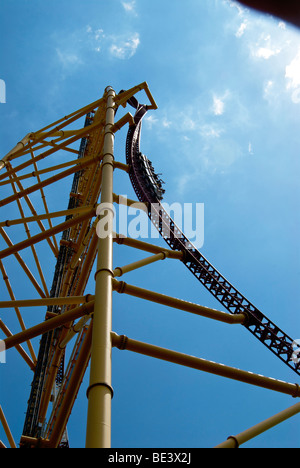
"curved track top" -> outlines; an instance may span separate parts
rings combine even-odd
[[[300,376],[300,363],[292,359],[294,351],[294,340],[285,333],[250,302],[204,257],[186,237],[166,212],[147,179],[141,171],[141,166],[139,162],[141,129],[142,121],[148,110],[147,106],[139,104],[136,99],[132,98],[127,102],[137,110],[134,117],[134,125],[130,126],[127,136],[126,147],[126,163],[131,166],[130,176],[131,182],[139,201],[146,203],[148,207],[148,216],[170,248],[184,253],[183,262],[190,271],[221,304],[232,314],[245,313],[248,318],[244,326],[269,349],[289,367]]]

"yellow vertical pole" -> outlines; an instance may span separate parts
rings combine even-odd
[[[113,204],[114,136],[112,129],[114,122],[114,104],[115,92],[110,86],[105,91],[107,100],[105,133],[103,150],[102,171],[101,202],[97,210],[99,217],[99,223],[105,218],[109,232],[105,235],[99,235],[98,248],[97,271],[95,275],[95,305],[94,309],[90,372],[90,380],[87,392],[88,402],[88,411],[86,441],[86,448],[111,448],[111,401],[113,392],[111,384],[111,362],[112,344],[111,340],[112,320],[112,282],[113,272],[112,268],[113,234],[112,226],[114,217]]]

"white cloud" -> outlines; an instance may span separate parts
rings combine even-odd
[[[274,85],[274,81],[270,80],[269,80],[265,83],[264,88],[263,97],[268,100],[269,99],[272,97],[273,93]]]
[[[236,8],[238,12],[239,17],[240,16],[244,16],[243,15],[246,10],[245,8],[244,8],[236,2],[231,0],[228,0],[229,6],[232,8]]]
[[[279,49],[274,49],[266,47],[259,47],[255,53],[255,56],[259,58],[263,58],[263,59],[267,60],[273,56],[279,54],[281,50]]]
[[[300,102],[300,86],[299,88],[293,91],[292,96],[292,100],[295,104],[299,104]]]
[[[243,36],[247,28],[247,21],[245,20],[240,26],[238,30],[235,35],[236,35],[237,38],[239,38]]]
[[[254,59],[257,64],[258,59],[264,67],[260,70],[264,74],[263,93],[263,97],[271,104],[278,107],[286,95],[283,90],[288,91],[293,103],[300,103],[300,50],[298,33],[293,30],[288,28],[285,22],[280,21],[275,24],[268,24],[265,20],[261,20],[255,23],[248,17],[242,16],[242,23],[235,35],[241,38],[241,46],[248,47],[250,54],[250,58]],[[221,102],[215,101],[215,110],[221,114],[222,110],[222,106]],[[243,37],[245,29],[244,22],[247,23],[248,32],[247,37]],[[264,62],[268,62],[268,66],[264,66]],[[239,22],[241,16],[239,13]]]
[[[152,128],[152,126],[158,122],[158,118],[157,120],[151,113],[150,115],[144,118],[145,122],[149,125],[150,128]]]
[[[59,48],[56,48],[57,57],[64,68],[74,68],[74,67],[82,64],[83,63],[79,56],[76,53],[72,52],[63,51]]]
[[[135,0],[131,0],[133,1],[127,1],[129,2],[122,1],[122,5],[125,10],[126,11],[130,13],[136,14],[135,8],[136,4]]]
[[[103,29],[102,28],[94,29],[89,25],[86,27],[86,31],[88,35],[87,41],[92,49],[97,52],[100,52],[102,49],[103,43],[105,39],[106,36]]]
[[[136,52],[140,42],[139,33],[135,33],[130,37],[126,39],[125,39],[121,37],[114,37],[113,39],[113,43],[110,48],[110,53],[115,57],[121,59],[128,59],[132,57]]]
[[[279,28],[283,30],[286,30],[286,23],[282,21],[280,21],[278,25]]]
[[[286,68],[286,72],[285,77],[287,78],[288,82],[287,88],[297,88],[300,84],[300,50],[299,50],[296,56]]]
[[[57,46],[53,48],[56,52],[55,56],[60,66],[63,66],[65,72],[69,72],[74,71],[75,67],[84,63],[88,53],[96,53],[105,56],[111,56],[123,60],[127,60],[134,56],[140,44],[140,37],[138,32],[133,31],[125,33],[121,30],[114,34],[107,34],[103,28],[88,23],[81,29],[75,30],[65,34],[59,33],[53,33],[53,39]],[[130,2],[132,8],[135,2]]]
[[[214,115],[218,116],[223,115],[223,114],[225,110],[225,101],[228,97],[229,95],[229,91],[226,91],[223,96],[218,96],[214,94],[213,97],[213,103],[212,110],[214,114]]]
[[[201,134],[203,137],[210,138],[219,138],[223,132],[223,130],[215,128],[214,126],[209,124],[206,124],[201,127]]]
[[[104,30],[100,28],[101,29],[97,29],[94,34],[94,37],[96,41],[97,41],[103,37],[105,37],[104,32]]]
[[[282,50],[283,45],[276,37],[275,41],[278,43],[276,44],[270,34],[263,33],[255,44],[251,44],[250,47],[252,52],[252,56],[258,58],[265,59],[263,60],[268,60],[272,57],[278,55]]]
[[[224,109],[225,105],[223,101],[215,96],[213,98],[213,111],[215,115],[222,115],[224,113]]]
[[[166,118],[164,118],[162,122],[162,126],[165,128],[170,128],[172,124],[173,123]]]
[[[300,49],[299,49],[297,54],[290,64],[286,66],[285,73],[285,77],[287,80],[287,86],[286,84],[287,90],[292,90],[292,101],[297,104],[300,103]]]
[[[193,119],[188,116],[188,114],[186,115],[184,115],[181,124],[181,126],[184,131],[192,131],[196,130],[197,126],[197,124],[196,119]]]

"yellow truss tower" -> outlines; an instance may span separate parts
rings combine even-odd
[[[106,88],[102,98],[64,117],[34,133],[28,133],[0,162],[0,187],[5,196],[0,199],[0,210],[10,214],[11,219],[0,220],[0,234],[5,247],[0,253],[0,267],[9,300],[0,302],[0,307],[5,313],[15,311],[18,324],[15,330],[10,330],[3,319],[0,324],[3,337],[0,350],[3,354],[14,348],[25,362],[33,377],[24,426],[19,445],[26,448],[47,448],[68,447],[67,423],[84,376],[89,364],[88,406],[86,441],[86,448],[111,448],[111,403],[113,394],[111,370],[112,347],[124,349],[262,387],[296,397],[300,397],[300,387],[296,384],[284,382],[201,359],[117,335],[112,329],[112,306],[113,294],[122,293],[230,324],[251,327],[258,334],[267,329],[265,319],[249,306],[219,277],[220,289],[214,288],[215,294],[222,289],[224,302],[231,313],[219,311],[134,286],[117,279],[128,272],[167,258],[184,262],[196,276],[195,262],[201,260],[192,245],[181,235],[175,239],[176,227],[166,215],[154,214],[151,220],[162,233],[162,224],[172,226],[172,241],[168,238],[170,249],[118,235],[112,229],[114,221],[113,204],[125,201],[113,192],[114,171],[121,170],[131,174],[132,166],[114,160],[114,139],[119,130],[129,123],[129,130],[138,124],[129,112],[115,122],[116,111],[121,106],[125,109],[129,101],[142,114],[145,108],[136,102],[135,94],[144,90],[149,103],[145,110],[158,108],[145,82],[118,94],[110,87]],[[232,436],[218,447],[234,448],[300,411],[300,402],[283,412],[238,435]],[[122,267],[114,267],[113,250],[114,243],[123,244],[147,252],[146,258]],[[59,199],[59,192],[54,189],[71,176],[73,180],[68,209],[57,211],[52,208]],[[26,328],[22,308],[46,307],[45,318]],[[4,414],[5,402],[0,405],[0,419],[11,448],[18,446]],[[52,286],[48,280],[49,256],[53,256],[56,265]],[[138,200],[125,200],[126,204],[140,203],[139,207],[149,213],[149,203],[140,196]],[[96,261],[95,288],[87,294],[86,290]],[[205,283],[211,288],[216,276],[207,264],[205,268],[212,278]],[[286,352],[290,364],[292,350],[284,334],[286,347],[281,353]],[[28,293],[23,299],[19,298],[20,291],[19,276]],[[40,336],[39,349],[35,351],[31,340]],[[274,339],[280,335],[270,324],[268,329]],[[16,266],[13,273],[6,262],[14,260]],[[71,157],[61,162],[60,151]],[[99,225],[103,226],[107,235],[101,235]],[[85,118],[84,126],[78,129],[78,125]],[[194,265],[188,255],[193,255]],[[37,273],[32,273],[32,264]]]

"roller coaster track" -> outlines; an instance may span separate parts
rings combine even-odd
[[[147,204],[148,208],[148,216],[170,248],[184,253],[183,262],[188,269],[207,290],[232,314],[246,313],[247,320],[244,326],[262,343],[290,368],[300,376],[300,364],[292,359],[294,350],[293,345],[294,341],[250,302],[200,253],[175,224],[151,188],[146,182],[144,176],[141,172],[137,157],[140,153],[140,141],[142,120],[147,112],[147,106],[139,104],[135,98],[127,102],[136,109],[134,120],[134,125],[130,126],[127,136],[126,147],[126,163],[131,166],[130,175],[131,183],[140,202]]]

